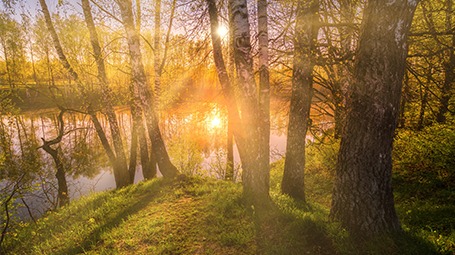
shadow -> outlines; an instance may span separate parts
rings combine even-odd
[[[337,251],[333,244],[332,240],[327,237],[324,225],[326,223],[313,220],[311,217],[294,214],[280,210],[276,203],[272,202],[273,206],[267,210],[256,210],[253,215],[254,225],[255,223],[256,240],[258,248],[258,254],[317,254],[328,255],[337,254]],[[294,209],[304,213],[312,214],[316,209],[312,205],[299,200],[293,200],[292,205]]]
[[[137,201],[127,206],[121,210],[120,207],[117,211],[117,215],[102,225],[100,225],[94,229],[89,233],[85,235],[85,239],[82,243],[78,244],[78,246],[59,251],[60,254],[76,254],[85,253],[91,250],[92,245],[100,241],[101,237],[104,233],[109,232],[113,229],[117,227],[124,221],[121,221],[128,218],[128,217],[137,213],[143,209],[149,204],[154,201],[156,197],[161,193],[159,192],[148,192],[151,191],[158,191],[164,186],[172,185],[172,182],[164,181],[160,181],[157,185],[157,187],[151,187],[143,191],[143,194],[140,194],[141,198]],[[101,198],[96,200],[91,203],[94,207],[99,206],[99,203],[106,202],[108,198]],[[122,189],[111,191],[114,192],[126,192]],[[131,186],[124,188],[126,189],[130,189],[133,187]]]

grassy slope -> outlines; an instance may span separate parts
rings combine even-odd
[[[10,254],[76,254],[80,253],[93,254],[439,254],[435,244],[410,234],[383,236],[367,243],[360,243],[358,238],[350,235],[337,224],[328,222],[328,210],[331,182],[328,173],[319,169],[310,169],[307,174],[307,196],[313,201],[306,204],[279,194],[279,184],[282,176],[283,160],[272,165],[271,178],[271,196],[276,206],[274,210],[264,212],[245,207],[242,202],[241,185],[228,182],[192,177],[185,180],[171,180],[157,179],[140,183],[123,189],[97,193],[73,202],[70,206],[48,214],[36,224],[31,224],[25,227],[14,237],[9,237],[5,246]]]

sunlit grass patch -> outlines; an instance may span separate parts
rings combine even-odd
[[[247,207],[244,203],[241,184],[196,176],[191,176],[182,180],[156,179],[142,182],[122,189],[92,194],[72,202],[69,206],[47,214],[35,225],[30,223],[23,227],[15,237],[8,237],[5,246],[9,254],[225,254],[453,254],[455,236],[452,225],[454,217],[450,213],[454,208],[452,204],[444,204],[437,198],[424,200],[403,196],[397,202],[396,206],[405,232],[384,234],[374,239],[365,241],[346,230],[338,223],[329,221],[329,209],[332,189],[333,171],[328,164],[319,165],[320,159],[314,158],[309,161],[306,176],[307,202],[298,201],[280,193],[280,186],[284,165],[284,160],[274,163],[271,168],[270,193],[273,205],[272,209],[266,210],[262,208]],[[322,154],[315,153],[312,157],[322,157]]]

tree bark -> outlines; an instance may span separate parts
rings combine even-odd
[[[244,196],[248,204],[252,204],[258,206],[270,206],[269,187],[269,152],[266,153],[262,146],[264,142],[263,137],[265,130],[261,128],[264,119],[266,119],[267,114],[261,104],[254,76],[252,61],[250,35],[248,16],[247,4],[246,0],[230,0],[229,5],[232,11],[232,15],[230,19],[233,29],[234,55],[238,81],[239,96],[241,109],[241,113],[242,143],[236,138],[241,158],[243,171],[242,174],[242,180]]]
[[[108,86],[109,83],[105,69],[104,60],[103,58],[96,28],[92,18],[90,5],[89,0],[81,0],[86,23],[90,34],[90,38],[98,70],[98,79],[100,83],[103,95],[103,101],[105,109],[111,132],[112,140],[114,145],[115,155],[116,168],[121,172],[128,172],[126,156],[124,151],[123,144],[118,123],[114,109],[112,103],[112,94],[110,89]],[[132,182],[127,183],[131,184]]]
[[[132,125],[131,134],[130,156],[129,168],[128,169],[130,179],[131,180],[129,181],[134,183],[135,173],[136,173],[137,159],[138,137],[137,130],[137,126],[136,109],[138,108],[135,104],[134,100],[130,100],[134,102],[130,102],[131,106]]]
[[[413,0],[398,0],[391,2],[379,0],[370,0],[365,9],[356,56],[353,82],[349,92],[348,108],[346,122],[341,141],[336,170],[330,215],[331,220],[340,221],[343,226],[363,237],[371,237],[384,232],[402,230],[394,205],[391,180],[393,136],[396,127],[407,52],[407,38],[416,6],[419,1]]]
[[[61,109],[58,118],[58,136],[54,139],[50,141],[47,141],[42,137],[43,145],[39,148],[41,148],[51,155],[55,164],[57,169],[56,176],[58,183],[58,192],[57,196],[59,203],[59,207],[65,206],[69,204],[69,197],[67,184],[66,177],[66,171],[62,159],[60,154],[59,156],[58,150],[52,148],[51,145],[57,144],[61,142],[63,136],[63,132],[64,126],[63,116],[66,110]]]
[[[127,38],[131,61],[133,83],[135,87],[135,96],[144,111],[150,139],[152,143],[153,149],[160,171],[164,177],[172,178],[179,174],[177,168],[171,163],[162,138],[158,123],[157,115],[154,108],[155,104],[147,81],[141,55],[139,35],[135,27],[132,12],[132,5],[131,0],[120,1],[116,0],[120,10]]]
[[[259,130],[260,143],[261,155],[268,155],[266,160],[268,165],[270,164],[270,142],[270,87],[269,80],[268,47],[268,31],[267,8],[267,0],[258,0],[257,3],[258,29],[258,36],[259,52],[258,56],[259,72],[259,105],[263,114],[258,126]]]
[[[155,95],[156,103],[158,104],[161,94],[161,81],[160,60],[160,37],[161,9],[161,0],[155,0],[155,18],[154,23],[155,21],[154,34],[154,59],[155,81]]]
[[[305,158],[305,150],[306,136],[310,114],[311,102],[313,91],[313,74],[314,61],[311,56],[313,56],[318,33],[318,28],[317,24],[319,20],[319,0],[302,0],[298,2],[296,21],[294,49],[293,82],[287,138],[286,156],[282,183],[281,188],[282,192],[289,195],[294,198],[305,200],[305,187],[304,180]]]

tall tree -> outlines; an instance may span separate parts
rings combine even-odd
[[[86,104],[87,110],[91,118],[99,137],[107,153],[112,165],[117,188],[121,188],[130,184],[127,166],[126,161],[122,162],[117,161],[116,157],[110,146],[103,130],[97,118],[97,117],[90,104]],[[78,74],[74,70],[68,61],[64,53],[57,34],[53,25],[47,5],[45,0],[39,0],[44,16],[46,25],[51,35],[54,46],[61,63],[66,70],[71,76],[78,86],[83,97],[87,101],[87,94],[84,87],[79,79]]]
[[[282,192],[298,199],[305,200],[304,170],[305,166],[305,150],[306,136],[310,114],[311,103],[313,91],[313,74],[314,61],[313,56],[318,34],[319,8],[319,0],[299,0],[297,9],[295,35],[294,48],[293,76],[292,78],[293,86],[290,107],[285,164],[283,178],[281,188]]]
[[[269,180],[270,176],[269,159],[269,151],[264,150],[265,139],[263,140],[265,133],[271,131],[263,127],[265,121],[270,111],[261,104],[254,76],[252,55],[251,50],[249,15],[246,0],[230,0],[229,5],[232,14],[230,18],[234,45],[234,56],[237,75],[237,82],[239,93],[239,99],[241,111],[241,125],[242,137],[236,138],[241,158],[243,171],[242,174],[242,182],[244,189],[244,195],[248,203],[260,206],[269,206]]]
[[[270,137],[270,93],[269,74],[268,37],[267,0],[258,0],[257,3],[258,29],[258,40],[259,50],[258,54],[259,74],[259,104],[262,109],[263,114],[261,122],[259,126],[261,135],[260,146],[263,151],[261,154],[270,154],[270,143],[269,145]]]
[[[155,18],[154,23],[155,21],[154,32],[154,60],[155,82],[155,91],[156,100],[157,102],[160,98],[161,94],[161,80],[160,59],[160,39],[161,35],[160,31],[161,27],[161,0],[155,0]]]
[[[399,220],[395,209],[391,183],[393,138],[398,116],[403,77],[405,69],[407,50],[407,38],[415,10],[419,1],[413,0],[399,0],[393,1],[369,0],[365,8],[356,56],[353,82],[350,88],[347,106],[346,126],[344,128],[338,157],[330,216],[332,220],[340,221],[343,226],[365,237],[370,237],[383,232],[401,230]]]
[[[109,82],[107,77],[106,70],[104,63],[104,59],[101,51],[101,47],[98,38],[98,36],[95,25],[92,18],[90,5],[89,0],[81,0],[86,24],[90,33],[90,39],[92,46],[96,63],[98,70],[98,79],[100,83],[103,96],[103,101],[106,113],[110,128],[112,139],[114,146],[116,159],[115,160],[117,165],[121,166],[122,170],[127,168],[127,162],[123,146],[123,142],[121,136],[119,127],[115,112],[113,107],[112,98],[112,93],[109,87]]]
[[[131,0],[123,0],[125,1],[116,0],[120,10],[127,38],[129,51],[131,60],[132,77],[135,88],[135,96],[145,115],[150,139],[152,143],[153,150],[160,170],[164,177],[174,177],[178,175],[178,170],[171,162],[162,138],[158,123],[159,120],[154,108],[155,106],[153,96],[149,88],[142,60],[142,56],[140,46],[139,34],[134,23]]]
[[[239,114],[232,88],[231,78],[229,78],[226,66],[223,57],[221,41],[221,34],[218,32],[219,26],[217,9],[215,0],[206,0],[207,2],[210,19],[212,44],[214,61],[217,71],[217,75],[221,85],[224,96],[226,98],[228,114],[228,134],[227,149],[228,153],[227,158],[227,167],[225,177],[226,180],[234,180],[233,161],[233,140],[234,132],[237,136],[237,140],[239,134],[236,128],[239,123]]]

